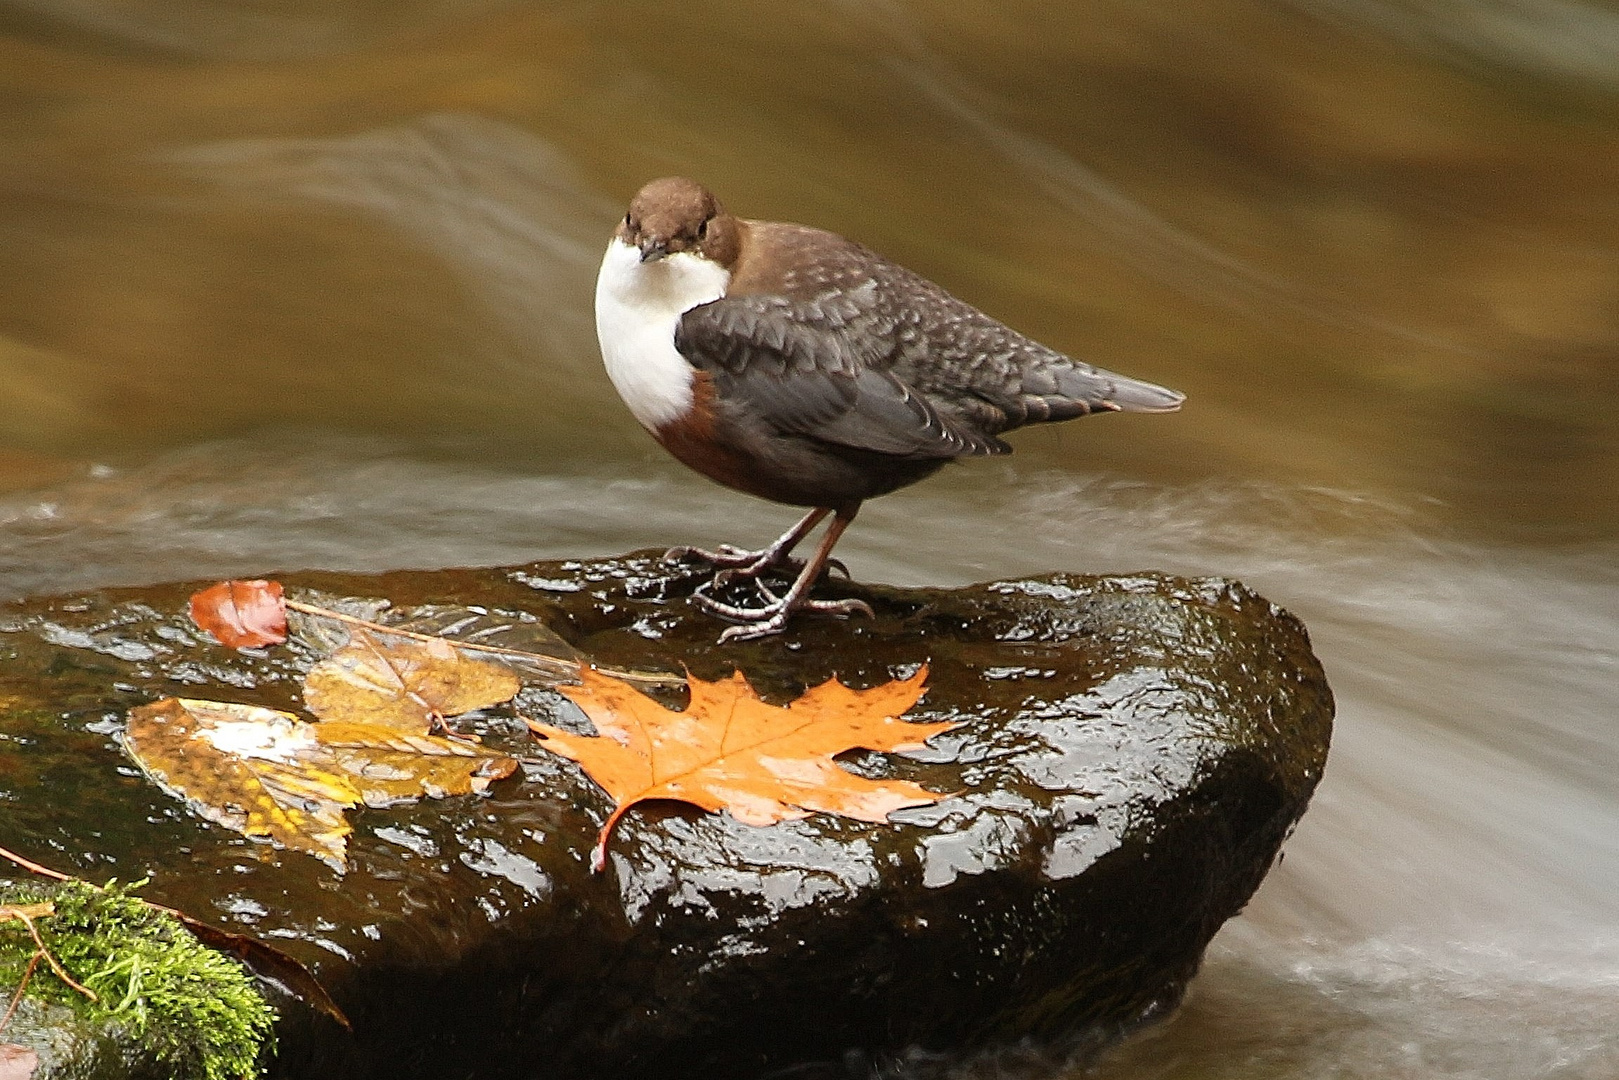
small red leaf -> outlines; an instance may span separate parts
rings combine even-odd
[[[220,582],[190,597],[190,614],[195,623],[228,647],[239,649],[280,643],[286,640],[287,623],[283,589],[279,582],[262,580]]]

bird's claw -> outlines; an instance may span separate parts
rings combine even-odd
[[[875,612],[867,602],[856,598],[847,598],[836,600],[809,600],[800,605],[800,609],[826,615],[845,617],[860,615],[870,619],[875,619]]]
[[[726,544],[713,551],[691,547],[672,547],[662,556],[665,562],[701,561],[719,569],[713,581],[721,586],[734,578],[756,578],[771,568],[779,566],[795,574],[804,565],[799,560],[784,558],[777,552],[769,548],[756,551],[747,550]]]
[[[715,551],[689,546],[678,546],[667,549],[662,558],[664,562],[679,562],[694,560],[723,568],[733,568],[744,567],[757,560],[767,552],[747,551],[728,544],[723,544]]]
[[[872,608],[862,600],[850,598],[839,600],[807,600],[792,606],[783,604],[762,620],[733,626],[723,631],[719,639],[720,644],[757,639],[783,632],[792,615],[802,612],[845,617],[860,614],[870,618],[876,617]],[[747,609],[751,619],[768,612],[767,609]]]
[[[730,627],[723,631],[718,640],[719,644],[758,639],[780,633],[785,629],[788,617],[786,611],[783,610],[761,622],[741,624]]]
[[[751,608],[725,603],[700,592],[694,594],[693,599],[707,612],[735,621],[740,624],[724,630],[719,639],[719,643],[757,639],[783,632],[792,616],[800,612],[843,617],[859,615],[875,619],[875,613],[867,602],[854,598],[831,600],[803,599],[791,604],[784,598],[777,597],[760,583],[759,590],[768,600],[763,607]]]
[[[721,545],[717,551],[686,547],[670,548],[663,556],[664,562],[679,562],[696,559],[719,568],[712,580],[713,587],[723,587],[736,579],[758,579],[771,570],[778,570],[788,576],[796,578],[805,565],[804,560],[778,554],[769,549],[750,551],[729,545]],[[847,579],[853,579],[846,565],[839,559],[829,557],[821,576],[825,576],[835,569]]]

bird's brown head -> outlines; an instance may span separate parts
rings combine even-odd
[[[724,209],[716,198],[703,186],[687,178],[670,177],[654,180],[643,186],[633,199],[615,234],[617,239],[640,250],[642,262],[650,262],[678,252],[692,252],[728,268],[733,266],[740,252],[741,223]]]

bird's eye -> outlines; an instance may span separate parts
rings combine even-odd
[[[624,225],[628,228],[634,229],[634,225],[631,214],[627,213],[624,219]]]
[[[696,235],[699,240],[705,239],[706,237],[708,226],[708,221],[704,220],[699,224]]]

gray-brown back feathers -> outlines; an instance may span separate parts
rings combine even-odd
[[[1030,423],[1065,420],[1100,411],[1168,412],[1181,406],[1182,394],[1079,362],[1031,340],[952,296],[933,283],[835,234],[802,226],[742,221],[745,241],[726,297],[686,313],[677,332],[676,347],[698,368],[714,375],[718,393],[746,395],[787,430],[832,443],[907,457],[949,457],[1009,452],[998,434]]]

